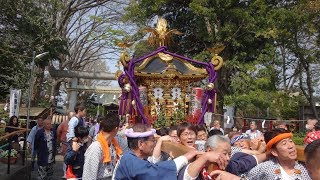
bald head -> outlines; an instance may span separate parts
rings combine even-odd
[[[70,120],[74,115],[75,117],[75,112],[71,111],[68,113],[68,120]]]
[[[307,122],[306,127],[307,131],[315,131],[315,124],[319,121],[316,119],[308,119]]]

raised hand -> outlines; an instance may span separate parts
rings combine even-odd
[[[227,156],[221,153],[213,152],[215,151],[209,151],[211,152],[206,152],[206,156],[209,158],[207,159],[209,162],[213,162],[216,163],[219,167],[220,169],[224,170],[228,164],[229,160]]]
[[[78,151],[80,147],[80,145],[76,142],[73,141],[72,144],[72,150],[74,151]]]
[[[212,178],[213,176],[215,180],[240,180],[240,177],[234,175],[225,171],[217,170],[215,170],[211,172],[210,175]]]

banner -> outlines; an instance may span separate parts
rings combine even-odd
[[[203,94],[203,89],[198,87],[194,87],[196,88],[192,88],[192,91],[190,97],[190,103],[189,114],[193,116],[201,114],[202,107],[201,105]]]
[[[223,111],[224,109],[224,128],[231,128],[234,124],[234,116],[235,108],[232,106],[224,106]]]
[[[10,117],[14,115],[18,117],[19,117],[19,108],[21,96],[21,90],[19,89],[11,89],[10,92],[10,111],[9,113]]]

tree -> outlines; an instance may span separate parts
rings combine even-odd
[[[66,0],[60,3],[60,7],[55,13],[55,23],[61,37],[68,39],[68,54],[59,54],[54,61],[59,63],[55,68],[59,70],[69,70],[92,71],[92,67],[94,67],[94,71],[107,71],[105,62],[111,61],[111,57],[119,50],[115,46],[115,41],[122,38],[125,34],[125,30],[130,32],[130,28],[123,30],[123,24],[119,23],[125,3],[121,1],[116,2],[108,0],[94,1],[95,0],[85,1],[76,1]],[[66,80],[63,78],[53,80],[53,84],[51,94],[56,96],[61,83]],[[89,80],[84,82],[89,83]]]
[[[233,93],[229,88],[233,77],[241,70],[239,65],[253,62],[260,56],[265,56],[272,55],[273,49],[268,46],[272,41],[268,38],[258,35],[268,30],[265,24],[267,11],[269,10],[267,5],[261,1],[247,2],[249,1],[208,1],[204,0],[200,1],[165,1],[160,0],[152,2],[143,1],[132,3],[129,9],[128,16],[132,22],[137,22],[141,28],[157,15],[162,16],[169,21],[170,28],[179,30],[185,34],[181,37],[177,37],[173,40],[178,43],[174,46],[169,47],[170,50],[184,55],[194,57],[198,60],[207,61],[211,59],[210,54],[206,49],[222,43],[225,47],[221,55],[225,61],[225,65],[219,71],[215,87],[218,91],[219,112],[223,113],[224,96]]]
[[[39,2],[28,0],[19,0],[15,1],[1,0],[1,21],[0,23],[1,27],[0,31],[1,71],[1,86],[1,98],[5,97],[11,87],[14,88],[26,88],[30,79],[29,75],[30,69],[27,67],[32,60],[32,51],[39,52],[49,51],[51,49],[56,49],[56,52],[60,52],[64,45],[64,41],[55,35],[55,30],[51,28],[51,24],[49,20],[50,15],[55,6],[46,6],[49,1],[42,1],[43,6],[39,6]],[[42,60],[36,62],[37,67],[42,68],[46,61],[42,59]],[[54,56],[53,50],[50,57]]]
[[[283,101],[301,103],[301,99],[295,99],[283,94],[282,89],[286,93],[294,91],[299,87],[310,104],[314,107],[313,92],[315,77],[312,73],[312,64],[316,63],[317,55],[319,56],[319,12],[319,6],[311,5],[311,1],[265,1],[261,0],[247,1],[228,0],[224,1],[193,0],[187,1],[159,0],[151,2],[145,1],[133,2],[128,10],[128,20],[134,22],[142,28],[154,20],[158,16],[162,16],[168,20],[171,27],[182,31],[184,35],[174,39],[179,43],[168,48],[172,51],[206,61],[210,59],[210,54],[206,49],[220,43],[226,47],[221,54],[226,63],[219,72],[215,87],[218,89],[218,98],[221,114],[223,105],[225,103],[238,105],[243,108],[251,108],[255,111],[261,111],[273,105],[273,101],[280,97]],[[289,115],[283,111],[270,111],[276,116]],[[297,111],[297,106],[293,104],[292,109],[284,111],[289,112]],[[277,75],[281,72],[281,76]],[[315,108],[313,108],[316,116]]]
[[[314,116],[318,119],[318,113],[315,107],[314,90],[317,85],[316,82],[316,76],[313,72],[318,64],[319,66],[318,56],[319,48],[319,26],[318,24],[320,17],[317,9],[314,9],[315,6],[309,7],[311,1],[298,1],[289,5],[289,8],[282,7],[271,13],[274,24],[273,28],[275,33],[275,44],[280,50],[282,63],[283,85],[281,88],[288,92],[299,89],[306,99],[308,103],[312,108]]]
[[[123,34],[120,28],[121,23],[117,23],[121,17],[121,12],[126,3],[120,1],[116,2],[107,0],[90,0],[86,1],[78,0],[65,0],[61,1],[55,0],[34,1],[30,0],[22,1],[11,1],[3,0],[1,11],[1,48],[3,59],[2,63],[13,61],[12,66],[3,66],[3,72],[7,72],[2,77],[13,77],[11,78],[6,78],[2,94],[6,94],[11,86],[25,87],[28,81],[22,77],[28,78],[29,70],[25,68],[32,60],[32,52],[41,53],[47,51],[51,54],[45,58],[39,59],[36,62],[35,74],[34,91],[32,98],[32,104],[36,105],[38,98],[43,90],[43,83],[45,80],[44,71],[47,66],[53,66],[60,70],[64,69],[73,70],[83,70],[87,69],[94,64],[100,67],[96,69],[107,70],[104,63],[100,63],[110,58],[106,56],[116,52],[114,44],[115,39],[121,38]],[[63,79],[55,79],[52,81],[53,87],[52,95],[56,94],[61,82],[66,81]],[[12,76],[15,70],[18,74],[17,76]],[[130,31],[130,27],[126,30]],[[21,80],[21,85],[18,84]]]

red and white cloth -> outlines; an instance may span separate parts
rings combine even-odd
[[[309,132],[306,136],[304,140],[304,144],[307,145],[314,141],[315,140],[320,139],[320,131],[316,131],[312,132]]]

